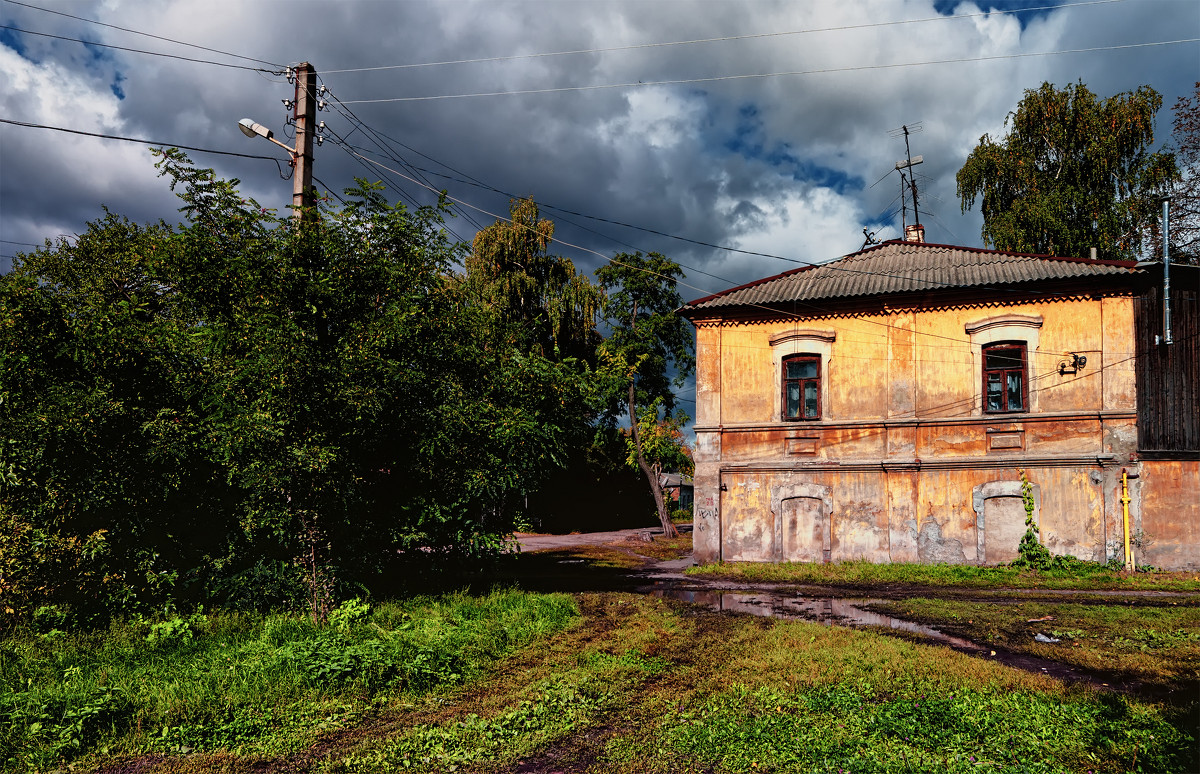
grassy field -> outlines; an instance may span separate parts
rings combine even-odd
[[[131,623],[88,636],[11,636],[0,648],[6,769],[47,771],[72,761],[83,771],[118,765],[122,771],[512,772],[1098,772],[1183,772],[1197,770],[1193,707],[1140,699],[1060,683],[979,658],[866,632],[710,612],[651,597],[618,593],[559,595],[498,592],[478,597],[455,595],[371,608],[348,606],[331,627],[318,631],[300,616],[247,617],[222,615]],[[1154,630],[1189,630],[1193,618],[1153,619]],[[1179,652],[1160,648],[1148,657],[1174,660]],[[1137,622],[1108,620],[1112,632]],[[968,611],[947,608],[936,613],[947,617]]]
[[[318,629],[304,615],[280,614],[263,617],[224,613],[177,616],[155,622],[126,620],[104,631],[77,634],[17,632],[0,641],[0,760],[5,770],[46,771],[74,761],[86,770],[121,756],[156,754],[173,756],[221,750],[223,755],[272,757],[306,749],[325,733],[361,724],[365,719],[456,684],[477,679],[502,658],[579,621],[575,600],[567,596],[499,592],[477,597],[454,595],[367,607],[353,602],[336,610],[328,627]]]
[[[858,561],[829,564],[781,563],[718,563],[689,568],[686,573],[700,577],[746,582],[770,582],[803,585],[822,585],[842,587],[876,587],[884,585],[928,586],[942,588],[953,587],[969,589],[1017,589],[1151,591],[1200,592],[1200,572],[1143,572],[1127,573],[1092,563],[1081,563],[1068,569],[1040,571],[1006,566],[980,566],[937,564],[876,564]]]

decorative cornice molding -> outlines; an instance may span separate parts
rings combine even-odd
[[[735,308],[729,316],[717,310],[705,310],[704,316],[687,317],[696,328],[743,327],[823,320],[874,318],[883,318],[906,314],[930,314],[971,309],[999,309],[1036,304],[1097,301],[1101,298],[1118,297],[1132,297],[1136,294],[1128,290],[1102,292],[1039,296],[1022,299],[1014,299],[942,303],[928,297],[913,301],[893,299],[869,309],[858,308],[844,311],[829,310],[824,312],[794,313],[760,307],[751,309]],[[852,301],[839,301],[839,305],[849,305]],[[814,305],[810,302],[803,302],[810,307]]]
[[[814,340],[832,343],[836,340],[836,332],[831,330],[801,329],[793,330],[773,335],[768,338],[769,345],[773,347],[793,341],[810,340]]]
[[[1115,410],[1062,412],[1031,414],[982,415],[978,416],[848,420],[811,422],[804,423],[804,429],[813,432],[853,429],[873,429],[893,427],[915,428],[926,427],[945,427],[971,425],[989,425],[997,427],[1005,427],[1036,423],[1090,420],[1101,422],[1122,421],[1134,421],[1137,417],[1136,409]],[[723,434],[742,433],[757,433],[765,431],[777,431],[783,433],[797,429],[797,424],[781,422],[767,423],[749,423],[743,424],[727,423],[717,426],[695,426],[694,431],[700,433],[718,432]]]
[[[987,330],[1004,326],[1010,326],[1034,328],[1040,328],[1043,324],[1043,318],[1039,315],[1006,314],[991,317],[976,321],[966,323],[963,328],[967,334],[972,335]]]
[[[839,462],[826,460],[805,462],[781,461],[767,461],[739,464],[722,464],[719,469],[720,475],[744,473],[768,473],[855,472],[877,471],[886,472],[918,472],[927,470],[1002,469],[1011,469],[1015,466],[1025,467],[1108,467],[1125,464],[1116,454],[1100,454],[1058,455],[1026,455],[921,459],[869,459]]]

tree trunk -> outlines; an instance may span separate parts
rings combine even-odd
[[[669,538],[677,537],[679,533],[670,518],[670,514],[667,510],[661,482],[657,473],[646,461],[642,453],[642,446],[636,414],[635,393],[634,383],[631,379],[628,388],[628,408],[637,461],[639,466],[649,483],[655,502],[656,508],[665,536]]]

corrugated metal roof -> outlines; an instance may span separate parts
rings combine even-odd
[[[1001,286],[1039,281],[1139,273],[1133,262],[1054,257],[914,242],[889,241],[828,263],[797,269],[693,301],[682,307],[686,311],[738,306],[769,305],[783,302],[860,297],[944,289]]]

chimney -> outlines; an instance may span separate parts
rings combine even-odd
[[[925,240],[925,229],[920,223],[905,226],[905,236],[904,241],[908,242],[923,243]]]

